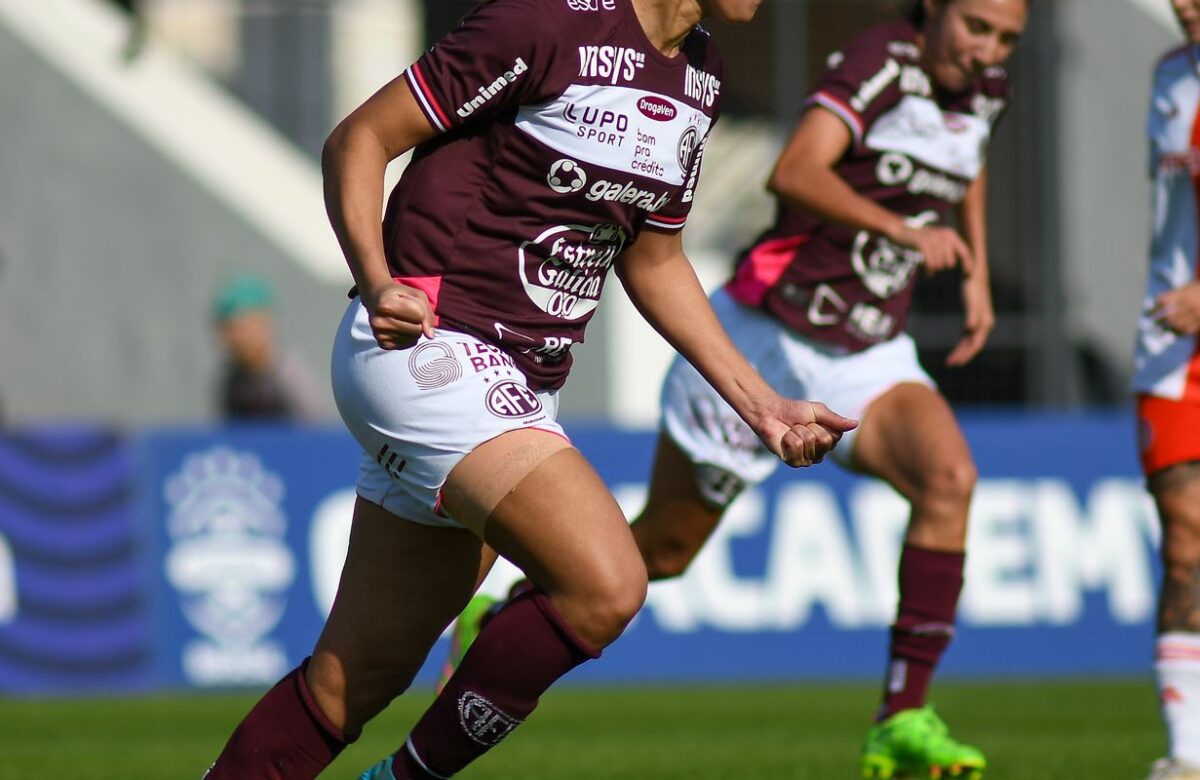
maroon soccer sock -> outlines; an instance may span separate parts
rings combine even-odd
[[[965,555],[959,552],[943,552],[924,549],[905,544],[899,566],[899,605],[897,617],[891,631],[891,648],[883,702],[878,718],[883,719],[901,710],[923,706],[934,669],[953,636],[957,603],[962,586]]]
[[[315,777],[330,764],[349,742],[340,731],[329,722],[313,698],[305,679],[309,658],[282,679],[260,699],[235,730],[216,762],[205,776],[206,780],[308,780]]]
[[[548,596],[540,589],[531,589],[515,597],[487,623],[440,694],[411,732],[407,742],[395,755],[393,771],[398,780],[450,777],[502,740],[534,710],[541,694],[563,675],[585,661],[601,655],[578,638],[555,609]]]

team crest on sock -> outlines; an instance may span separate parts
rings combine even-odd
[[[517,727],[522,721],[507,714],[487,699],[475,692],[467,691],[458,699],[458,709],[460,724],[469,738],[479,744],[490,748],[496,745]]]
[[[908,670],[908,664],[906,660],[897,658],[899,659],[893,659],[889,667],[887,687],[888,692],[895,693],[903,690],[907,684]]]

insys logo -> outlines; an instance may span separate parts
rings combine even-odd
[[[638,110],[645,116],[655,121],[666,122],[673,120],[677,115],[677,109],[672,103],[660,97],[654,96],[645,96],[638,100],[637,105]]]

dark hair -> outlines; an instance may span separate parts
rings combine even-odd
[[[908,15],[908,19],[918,28],[922,27],[927,16],[923,0],[915,0],[911,9]]]
[[[915,0],[908,15],[908,19],[918,28],[922,27],[927,18],[927,14],[925,8],[923,0]],[[941,0],[943,4],[951,2],[954,0]],[[1026,0],[1026,5],[1030,6],[1033,0]]]

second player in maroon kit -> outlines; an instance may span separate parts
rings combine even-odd
[[[925,698],[935,667],[953,635],[957,601],[962,586],[968,510],[976,475],[970,452],[951,410],[917,360],[915,346],[904,330],[916,275],[961,267],[965,332],[947,360],[952,366],[968,362],[981,349],[994,323],[987,271],[985,217],[985,153],[994,125],[1008,103],[1008,84],[1002,67],[1027,22],[1028,0],[919,0],[909,18],[870,28],[835,54],[767,183],[778,201],[777,222],[741,257],[732,279],[712,296],[713,307],[735,342],[779,393],[816,398],[863,421],[832,454],[846,467],[887,481],[912,504],[899,566],[899,604],[892,630],[883,701],[860,758],[863,777],[981,777],[987,764],[981,751],[953,739]],[[686,362],[676,359],[664,383],[662,428],[646,509],[632,527],[652,580],[675,576],[686,569],[735,497],[747,486],[765,479],[776,467],[749,430]],[[966,241],[944,221],[955,210]]]
[[[715,49],[697,22],[708,13],[734,23],[752,18],[760,0],[488,0],[407,71],[357,109],[329,136],[323,156],[328,211],[357,286],[334,341],[333,390],[344,421],[363,448],[351,538],[337,597],[313,654],[269,691],[240,723],[209,773],[209,780],[316,777],[386,704],[407,688],[438,636],[469,599],[484,559],[484,542],[521,567],[535,586],[495,615],[399,750],[366,771],[365,780],[451,777],[525,721],[552,682],[614,641],[645,599],[646,571],[620,507],[556,422],[557,394],[570,370],[570,347],[581,340],[611,267],[649,321],[706,376],[776,456],[797,467],[818,461],[853,424],[816,403],[786,400],[768,386],[723,333],[684,254],[679,233],[689,211],[704,142],[719,110],[721,67]],[[380,221],[385,165],[411,148],[414,154]]]

